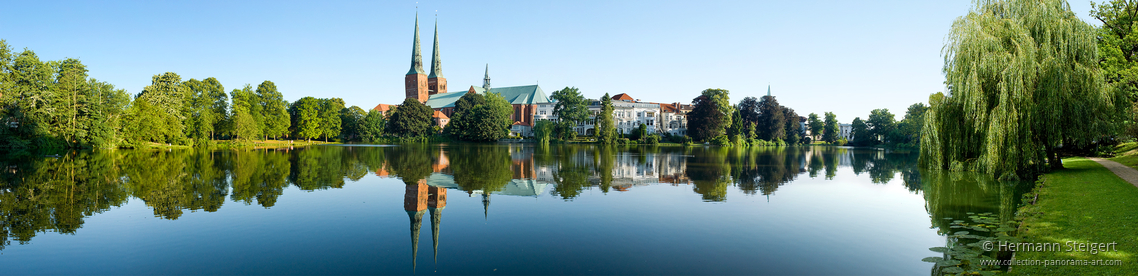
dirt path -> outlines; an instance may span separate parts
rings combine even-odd
[[[1100,164],[1105,167],[1124,180],[1138,187],[1138,170],[1126,166],[1117,162],[1096,157],[1089,157],[1088,159],[1092,160]]]

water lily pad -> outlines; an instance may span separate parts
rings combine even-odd
[[[965,271],[959,267],[952,266],[954,267],[947,267],[942,269],[941,271],[944,273],[961,273]]]
[[[922,259],[923,262],[935,263],[945,260],[941,257],[927,257]]]
[[[944,253],[948,252],[949,249],[945,247],[933,247],[928,249],[931,251],[940,253]]]

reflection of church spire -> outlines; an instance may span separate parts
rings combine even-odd
[[[488,218],[488,207],[490,204],[490,196],[488,192],[484,192],[482,195],[482,200],[484,207],[484,218]]]
[[[428,186],[425,179],[419,180],[417,184],[406,185],[404,204],[405,210],[409,216],[411,227],[410,225],[412,244],[412,258],[413,270],[416,268],[418,241],[423,216],[426,212],[428,200],[427,195]]]
[[[428,206],[430,212],[433,249],[434,259],[437,264],[437,257],[439,241],[439,234],[441,222],[441,212],[446,206],[446,188],[429,187]]]
[[[421,210],[416,212],[411,211],[407,211],[408,215],[410,219],[411,226],[410,228],[411,232],[412,246],[412,257],[413,271],[416,267],[417,255],[418,241],[422,220],[425,210]]]

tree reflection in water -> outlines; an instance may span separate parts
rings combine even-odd
[[[924,193],[934,225],[947,229],[940,217],[988,211],[1010,218],[1012,209],[988,210],[1001,206],[1012,206],[1017,195],[1013,188],[960,176],[923,173],[915,168],[916,155],[892,152],[831,147],[752,148],[561,145],[548,146],[461,144],[455,145],[414,145],[383,147],[324,146],[301,149],[209,150],[134,150],[73,152],[56,157],[21,155],[0,159],[0,246],[30,241],[36,234],[46,232],[73,233],[82,226],[84,218],[124,204],[131,196],[142,200],[160,218],[175,220],[188,211],[216,212],[229,200],[271,208],[290,185],[308,191],[342,188],[347,181],[357,181],[372,173],[381,177],[396,177],[407,186],[406,207],[412,226],[413,249],[417,244],[417,234],[424,212],[431,211],[432,230],[438,229],[447,189],[456,189],[471,195],[480,194],[487,213],[491,194],[537,196],[546,191],[563,200],[572,200],[595,188],[604,193],[660,183],[687,185],[706,202],[727,201],[731,185],[746,195],[769,195],[801,176],[833,178],[840,167],[850,167],[855,174],[868,173],[874,183],[887,183],[898,176],[911,192]],[[999,193],[998,202],[987,202],[972,193]]]

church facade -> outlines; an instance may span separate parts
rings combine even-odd
[[[512,135],[532,136],[533,116],[537,105],[551,102],[543,90],[537,85],[491,88],[487,65],[483,84],[480,88],[472,85],[467,89],[456,93],[448,93],[448,85],[441,68],[440,48],[437,21],[435,28],[430,73],[423,70],[419,34],[418,19],[416,14],[414,37],[410,69],[404,78],[405,98],[413,98],[433,109],[433,120],[440,128],[444,128],[454,112],[454,104],[466,93],[494,93],[504,96],[512,105],[515,113],[510,117],[513,122],[510,129]],[[391,105],[379,104],[374,109],[385,113],[390,109]]]

